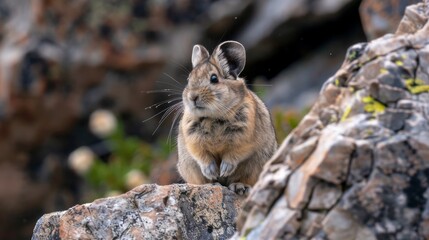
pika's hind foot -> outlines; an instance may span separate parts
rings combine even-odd
[[[233,183],[228,186],[229,189],[239,195],[246,196],[248,195],[251,189],[251,187],[252,186],[241,183],[237,182],[239,183]]]

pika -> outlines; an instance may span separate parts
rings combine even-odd
[[[274,130],[270,114],[263,102],[246,86],[244,79],[239,77],[245,65],[246,58],[244,46],[236,41],[227,41],[217,45],[211,56],[203,45],[194,45],[192,53],[192,63],[193,69],[189,75],[187,84],[182,95],[184,110],[179,124],[177,144],[179,157],[177,166],[180,174],[185,181],[192,184],[219,183],[226,186],[231,190],[239,194],[246,195],[251,187],[255,184],[265,164],[277,149],[277,144]]]

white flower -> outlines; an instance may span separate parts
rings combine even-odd
[[[83,146],[75,150],[69,155],[68,162],[69,167],[75,171],[77,173],[81,175],[85,174],[91,167],[93,165],[95,156],[92,150],[88,147]]]
[[[96,110],[96,111],[92,113],[90,117],[89,126],[92,132],[96,135],[100,137],[105,137],[111,134],[114,130],[116,126],[116,119],[112,112],[111,112],[107,110]]]
[[[138,186],[143,184],[148,183],[148,180],[144,173],[139,170],[135,169],[133,169],[126,174],[125,179],[126,188],[130,190]]]

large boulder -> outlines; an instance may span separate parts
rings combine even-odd
[[[243,198],[223,186],[208,185],[200,186],[183,184],[179,185],[160,186],[156,185],[143,185],[134,189],[123,195],[97,200],[91,203],[75,206],[65,211],[47,214],[40,218],[35,227],[32,239],[160,239],[227,239],[235,233],[235,221]]]
[[[429,40],[428,5],[422,3],[408,7],[396,35],[391,34],[367,43],[356,44],[349,49],[342,67],[325,84],[315,105],[299,125],[285,140],[276,154],[265,167],[264,171],[243,207],[238,223],[239,236],[248,239],[300,239],[305,238],[330,239],[425,239],[429,237],[429,74]]]

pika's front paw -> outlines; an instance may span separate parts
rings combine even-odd
[[[219,176],[219,170],[217,165],[215,161],[212,161],[209,165],[202,167],[201,168],[203,174],[207,179],[212,180],[216,180]]]
[[[246,196],[248,195],[251,189],[251,187],[252,186],[241,183],[233,183],[228,186],[228,188],[232,191],[239,195]]]
[[[231,175],[235,170],[237,166],[238,165],[230,163],[223,161],[222,162],[220,166],[220,177],[226,177]]]

